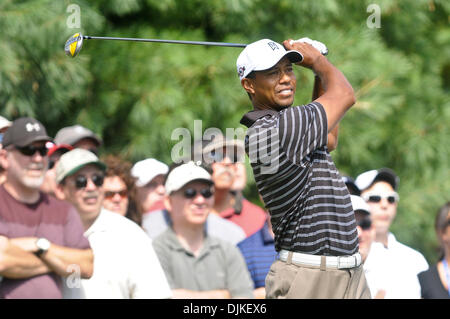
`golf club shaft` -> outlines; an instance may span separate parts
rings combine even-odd
[[[86,39],[110,40],[128,41],[145,42],[153,42],[166,43],[179,44],[200,45],[213,46],[232,47],[236,47],[243,48],[247,46],[247,44],[233,43],[215,42],[195,41],[170,40],[156,39],[131,38],[111,37],[104,37],[90,36],[84,35],[83,38]]]

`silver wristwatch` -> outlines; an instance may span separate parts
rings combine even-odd
[[[51,244],[50,241],[45,238],[40,238],[36,240],[36,245],[38,249],[35,253],[35,255],[39,257],[46,252],[47,252],[50,247]]]

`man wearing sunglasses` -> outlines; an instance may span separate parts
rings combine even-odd
[[[361,196],[368,204],[370,208],[371,218],[376,234],[374,243],[372,244],[369,256],[364,266],[366,272],[370,272],[379,289],[383,289],[386,293],[384,298],[420,298],[420,285],[417,276],[418,273],[428,269],[428,264],[423,255],[419,252],[397,241],[394,235],[390,232],[390,228],[396,216],[399,197],[397,190],[399,183],[399,178],[394,171],[388,168],[382,168],[380,169],[367,171],[357,176],[355,183],[361,191]]]
[[[266,278],[266,288],[267,298],[346,298],[352,299],[370,298],[370,292],[367,286],[358,249],[356,224],[349,193],[329,153],[337,146],[338,129],[340,121],[355,102],[353,88],[342,73],[333,65],[310,43],[288,39],[281,44],[269,39],[263,39],[247,45],[236,61],[237,71],[241,85],[249,96],[253,109],[243,116],[240,123],[248,127],[245,146],[253,171],[257,187],[270,214],[275,238],[275,248],[279,253],[279,259],[274,262]],[[304,105],[293,105],[297,86],[296,72],[293,64],[301,66],[304,71],[311,70],[316,74],[312,102]]]
[[[94,252],[94,275],[88,280],[81,280],[81,289],[65,289],[66,296],[73,298],[79,298],[83,294],[86,298],[125,299],[152,298],[168,298],[172,295],[160,264],[153,249],[151,240],[137,224],[125,217],[102,208],[104,197],[103,185],[106,167],[95,154],[85,149],[76,148],[62,155],[56,166],[56,178],[58,185],[56,192],[57,196],[70,202],[75,206],[81,218],[85,231],[85,235],[88,239]]]
[[[48,163],[46,143],[51,140],[42,124],[33,118],[24,117],[15,120],[3,137],[3,148],[0,152],[0,162],[6,171],[6,180],[0,188],[0,236],[6,237],[10,245],[15,246],[17,252],[22,252],[17,256],[18,264],[14,264],[0,272],[3,279],[0,285],[0,298],[61,298],[63,285],[66,280],[61,278],[73,275],[73,270],[76,269],[76,276],[83,278],[91,278],[93,266],[93,255],[87,240],[83,235],[83,228],[79,217],[73,206],[42,193],[39,189],[43,181]]]
[[[236,246],[230,243],[208,234],[205,230],[205,223],[214,203],[214,187],[210,174],[204,169],[191,161],[185,164],[174,165],[169,172],[165,183],[166,195],[164,202],[169,212],[171,224],[169,228],[154,240],[153,244],[164,269],[175,298],[253,298],[252,283],[244,259]]]
[[[229,139],[221,134],[217,134],[211,141],[202,141],[206,144],[203,149],[203,161],[206,167],[212,171],[212,178],[215,188],[215,199],[213,211],[217,215],[236,224],[244,230],[246,237],[249,237],[261,229],[264,225],[267,217],[265,211],[258,206],[243,198],[242,192],[245,186],[246,180],[246,176],[244,160],[245,154],[244,144],[241,140],[235,139]]]

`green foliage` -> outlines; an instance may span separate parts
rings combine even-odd
[[[134,161],[153,156],[170,163],[172,147],[180,140],[170,138],[175,128],[188,128],[193,134],[194,120],[202,120],[202,128],[243,128],[238,121],[251,107],[248,97],[241,87],[234,67],[240,49],[164,44],[86,40],[80,55],[73,59],[64,55],[63,46],[68,37],[79,31],[88,35],[219,41],[247,43],[263,38],[270,38],[280,42],[288,38],[310,37],[325,42],[330,50],[329,60],[342,70],[352,84],[358,101],[341,122],[339,146],[333,156],[341,173],[353,176],[372,168],[391,167],[401,176],[399,212],[392,229],[399,239],[423,252],[430,262],[434,262],[437,243],[432,225],[437,208],[450,198],[449,160],[450,156],[449,138],[450,104],[448,93],[450,84],[450,30],[448,26],[450,6],[445,0],[395,1],[380,0],[376,2],[381,8],[381,28],[370,29],[366,23],[371,13],[367,10],[372,1],[367,1],[221,0],[133,0],[61,1],[39,0],[19,1],[1,0],[0,8],[0,114],[12,119],[26,114],[41,119],[52,136],[63,126],[79,123],[97,132],[105,141],[104,153],[119,153]],[[297,68],[298,89],[295,103],[301,104],[310,102],[313,76],[310,71]],[[73,29],[67,25],[72,12],[66,10],[74,3],[80,7],[81,27]],[[245,195],[255,202],[259,201],[251,171],[248,165],[248,185]]]

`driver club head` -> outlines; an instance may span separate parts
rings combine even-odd
[[[64,47],[66,55],[70,56],[71,57],[75,57],[81,49],[83,44],[83,35],[80,33],[76,33],[67,40]]]

